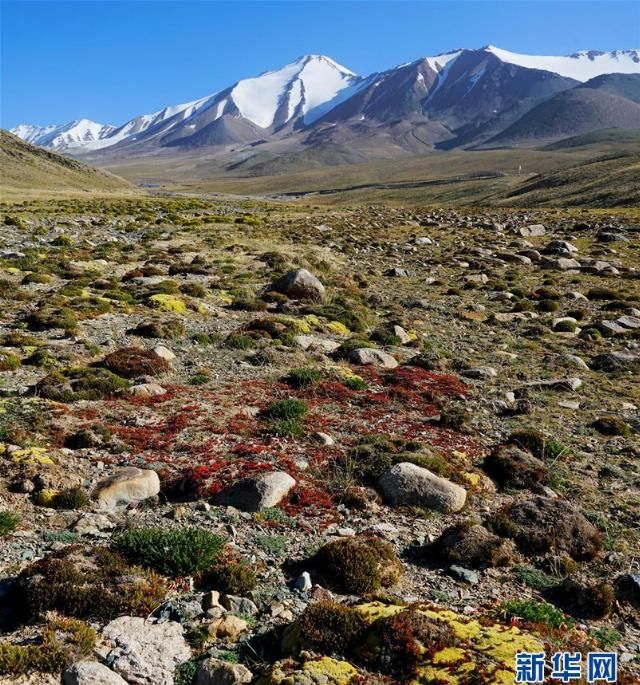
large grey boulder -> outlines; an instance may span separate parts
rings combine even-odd
[[[160,483],[158,475],[155,471],[148,469],[142,469],[134,467],[126,467],[99,482],[93,492],[93,497],[97,502],[99,508],[106,510],[112,510],[120,506],[125,506],[131,503],[142,501],[158,494],[160,490]]]
[[[93,661],[82,661],[74,664],[64,672],[62,678],[64,685],[127,685],[126,681],[119,675],[101,663]]]
[[[200,662],[196,672],[195,685],[243,685],[250,682],[253,678],[253,673],[242,664],[237,664],[214,658],[209,658]]]
[[[255,512],[278,505],[296,484],[296,480],[284,471],[276,471],[258,476],[244,478],[220,493],[216,499],[216,504],[224,506],[231,506],[249,512]]]
[[[177,665],[191,659],[191,650],[184,639],[182,626],[176,622],[154,623],[138,617],[123,616],[113,620],[103,629],[103,638],[111,648],[106,659],[114,671],[121,675],[130,685],[174,685],[174,673]]]
[[[460,486],[436,475],[427,469],[408,462],[403,462],[394,465],[387,470],[381,477],[378,484],[385,500],[392,505],[410,505],[419,506],[443,512],[457,512],[464,506],[466,499],[466,490]]]
[[[308,300],[316,302],[324,300],[325,290],[324,286],[319,279],[306,269],[301,268],[287,273],[283,276],[272,283],[270,287],[271,290],[282,293],[292,298],[302,300]]]
[[[359,348],[352,351],[349,356],[350,361],[357,364],[364,365],[369,365],[391,369],[398,366],[397,360],[389,354],[381,350],[374,348]]]

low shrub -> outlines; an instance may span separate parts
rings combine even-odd
[[[294,388],[300,388],[309,386],[318,383],[322,378],[322,373],[317,369],[309,367],[292,369],[284,379],[287,384]]]
[[[128,387],[128,381],[106,369],[100,368],[92,368],[76,367],[51,373],[37,383],[34,389],[36,394],[44,398],[60,402],[72,402],[80,400],[98,400],[121,389]]]
[[[91,654],[97,641],[97,636],[95,630],[82,621],[66,618],[56,618],[47,624],[40,639],[28,644],[14,644],[7,642],[0,643],[0,675],[8,675],[17,676],[33,672],[44,672],[58,674],[76,661]]]
[[[18,575],[16,596],[18,606],[30,618],[35,618],[52,609],[68,616],[108,620],[120,615],[131,615],[146,616],[159,604],[166,594],[167,588],[162,578],[153,572],[128,564],[123,556],[103,547],[83,548],[75,544],[34,562]]]
[[[169,364],[167,360],[161,357],[152,350],[133,347],[127,347],[115,351],[105,356],[100,365],[115,374],[124,378],[133,378],[145,375],[158,375],[169,370]]]
[[[126,531],[116,538],[115,545],[127,558],[169,576],[186,576],[210,569],[220,556],[224,543],[223,538],[208,531],[197,528],[162,529],[158,528],[134,528]]]
[[[378,538],[370,536],[357,537],[340,539],[327,543],[315,555],[313,562],[329,583],[335,586],[338,590],[354,594],[363,594],[375,592],[383,587],[388,587],[396,583],[402,575],[402,565],[393,548],[390,544]]]
[[[6,510],[2,510],[0,513],[0,536],[4,536],[9,534],[15,531],[20,521],[20,517],[16,513]]]
[[[244,561],[226,560],[218,563],[208,570],[200,574],[197,579],[199,586],[210,587],[221,592],[236,595],[242,595],[255,589],[257,580],[255,573],[251,567]]]
[[[519,618],[530,623],[537,624],[542,624],[557,629],[563,626],[572,626],[574,622],[571,618],[566,616],[563,612],[546,602],[540,602],[533,600],[510,600],[500,605],[500,611],[507,619],[512,618]]]
[[[321,601],[307,606],[298,620],[298,624],[300,632],[300,644],[302,648],[309,649],[322,654],[345,653],[358,644],[368,627],[368,623],[364,616],[357,610],[332,601]]]

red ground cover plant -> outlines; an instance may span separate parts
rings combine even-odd
[[[209,497],[241,478],[272,470],[285,470],[295,478],[298,485],[282,507],[291,515],[303,510],[308,516],[333,516],[336,510],[326,483],[334,461],[364,436],[373,434],[417,442],[435,448],[445,455],[457,449],[472,457],[479,453],[479,445],[470,437],[440,426],[434,420],[443,401],[458,398],[462,401],[468,396],[468,387],[454,376],[429,372],[419,368],[407,366],[389,370],[361,367],[356,370],[367,382],[368,390],[354,390],[331,378],[307,387],[292,389],[287,383],[264,380],[250,380],[227,384],[215,389],[187,386],[167,386],[167,394],[154,397],[126,396],[104,400],[103,411],[85,408],[73,413],[75,417],[86,421],[98,419],[124,444],[124,457],[114,457],[129,464],[132,457],[160,465],[166,494],[184,497]],[[302,437],[276,437],[265,433],[266,420],[260,414],[273,402],[292,397],[304,400],[309,410],[301,422],[305,432]],[[316,431],[326,432],[336,438],[335,446],[319,446],[311,436]],[[303,457],[308,467],[302,470],[295,465]]]

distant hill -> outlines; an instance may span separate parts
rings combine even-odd
[[[539,174],[526,181],[515,189],[507,193],[503,200],[495,203],[522,206],[554,206],[561,207],[574,206],[595,207],[640,206],[640,186],[637,181],[640,176],[640,153],[634,153],[610,155],[579,163],[570,167]]]
[[[578,148],[590,148],[592,147],[602,149],[603,145],[608,150],[616,150],[620,149],[625,151],[634,150],[640,150],[640,129],[627,129],[614,128],[610,129],[604,129],[560,139],[541,148],[543,151],[551,151],[574,150]]]
[[[630,99],[614,94],[603,88],[592,88],[586,85],[563,91],[535,107],[501,133],[491,139],[484,147],[512,146],[520,144],[534,144],[538,141],[548,141],[602,129],[620,128],[625,129],[640,129],[640,104]]]
[[[0,190],[3,195],[15,192],[34,192],[38,193],[57,192],[131,192],[135,189],[130,183],[108,172],[96,169],[64,156],[27,143],[7,131],[0,129]]]

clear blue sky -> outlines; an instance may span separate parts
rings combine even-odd
[[[42,124],[61,123],[83,116],[103,123],[120,124],[133,116],[216,92],[239,79],[286,64],[304,53],[324,53],[358,73],[365,74],[424,56],[432,55],[459,47],[479,47],[490,43],[509,50],[537,54],[568,54],[581,49],[607,49],[640,47],[640,2],[635,1],[532,1],[410,2],[397,1],[359,2],[269,2],[112,1],[40,2],[22,1],[1,1],[1,125],[8,128],[22,122]]]

